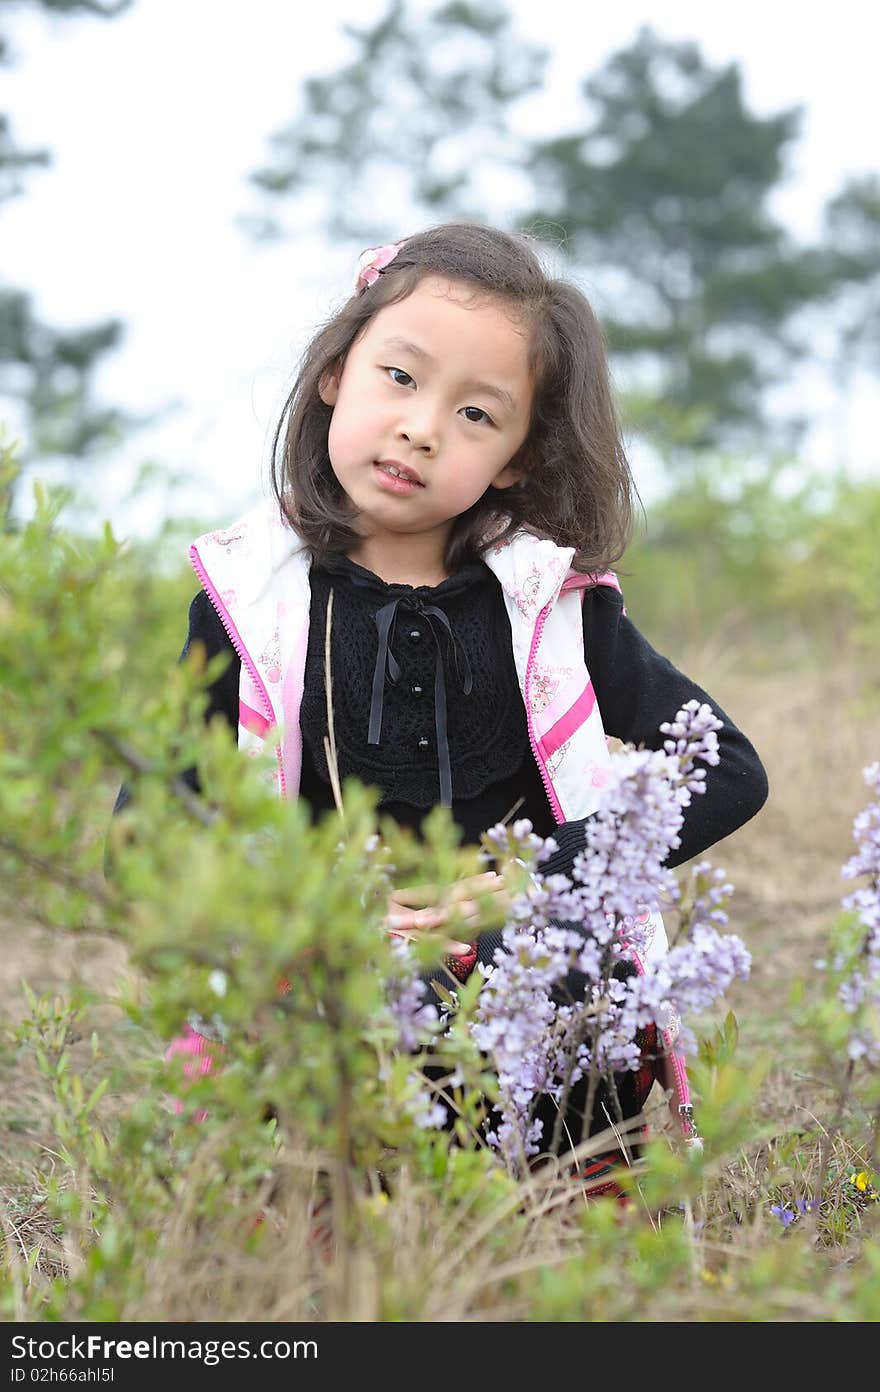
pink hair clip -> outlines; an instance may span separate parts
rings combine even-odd
[[[369,248],[362,253],[358,263],[358,273],[356,283],[356,294],[375,283],[381,273],[394,259],[398,253],[403,243],[385,245],[377,248]]]

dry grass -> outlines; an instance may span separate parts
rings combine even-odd
[[[837,667],[824,672],[753,675],[738,670],[731,656],[704,656],[699,668],[702,682],[751,738],[766,765],[771,796],[760,815],[710,852],[712,860],[726,869],[736,887],[731,927],[743,936],[753,955],[752,976],[731,997],[746,1038],[760,1039],[770,1029],[770,1040],[795,1059],[797,1042],[790,1036],[787,1008],[792,979],[810,976],[813,960],[824,955],[829,930],[847,887],[840,870],[853,851],[852,822],[868,798],[861,771],[880,755],[880,731],[853,668]]]
[[[724,849],[739,887],[770,910],[781,908],[787,919],[792,911],[828,910],[838,903],[843,889],[839,870],[852,851],[852,820],[867,798],[861,770],[878,756],[880,731],[845,672],[831,670],[826,673],[795,677],[733,678],[724,684],[724,699],[738,714],[764,759],[772,791],[761,816],[730,839]]]

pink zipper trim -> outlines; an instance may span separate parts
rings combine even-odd
[[[530,698],[530,682],[536,654],[552,601],[543,607],[538,617],[533,635],[526,667],[524,682],[524,691],[528,733],[533,755],[536,761],[554,818],[559,825],[565,821],[565,815],[547,772],[546,763],[534,732]]]
[[[666,1056],[671,1066],[678,1108],[690,1107],[690,1098],[689,1085],[682,1055],[676,1050],[669,1030],[660,1029]],[[678,1116],[680,1125],[685,1138],[689,1139],[692,1133],[689,1121],[679,1110]],[[640,975],[646,975],[646,968],[636,952],[631,951],[630,955]]]
[[[216,611],[240,659],[250,675],[263,705],[267,720],[266,733],[276,724],[273,708],[264,684],[227,609],[223,603],[201,560],[196,546],[194,543],[189,550],[190,561],[209,599]],[[276,748],[276,756],[278,761],[280,786],[282,795],[286,795],[286,783],[280,744]]]

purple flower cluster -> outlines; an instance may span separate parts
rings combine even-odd
[[[728,921],[728,915],[723,907],[729,900],[733,892],[733,885],[727,881],[725,871],[720,868],[714,868],[709,861],[701,861],[691,869],[691,879],[694,890],[694,898],[690,913],[690,925],[707,922],[725,925]]]
[[[542,838],[533,833],[531,822],[527,819],[520,819],[508,827],[500,824],[487,831],[484,838],[487,843],[506,853],[515,846],[523,864],[543,864],[559,847],[553,838]]]
[[[391,1021],[396,1052],[414,1054],[437,1033],[439,1025],[438,1011],[434,1005],[423,1003],[427,985],[418,975],[415,957],[405,940],[390,938],[393,963],[392,971],[385,983],[385,996],[388,1015]],[[415,1071],[408,1076],[409,1090],[404,1101],[404,1109],[420,1129],[440,1129],[446,1121],[446,1110],[426,1085],[422,1075]]]
[[[557,1007],[550,998],[553,985],[566,974],[570,959],[581,944],[580,935],[545,922],[539,930],[510,923],[503,932],[504,949],[495,955],[498,963],[483,988],[471,1029],[476,1045],[490,1057],[499,1079],[502,1121],[488,1137],[490,1143],[499,1147],[513,1169],[521,1159],[539,1152],[542,1123],[531,1118],[531,1104],[540,1093],[559,1096],[566,1024],[565,1007]],[[547,910],[549,895],[537,890],[536,918]],[[513,915],[516,920],[524,913],[527,896],[522,895],[514,901]]]
[[[677,882],[663,864],[671,850],[678,849],[684,809],[705,788],[705,769],[697,766],[697,760],[713,766],[719,762],[717,730],[722,727],[709,706],[693,700],[680,710],[673,721],[659,726],[667,737],[662,750],[625,750],[615,756],[599,810],[589,826],[586,850],[574,862],[574,876],[581,886],[580,899],[591,919],[597,912],[622,917],[634,916],[641,905],[654,905],[662,892],[677,897]]]
[[[709,707],[692,700],[660,729],[667,738],[661,751],[627,749],[613,756],[610,776],[599,809],[588,824],[586,849],[574,860],[573,877],[533,875],[533,883],[515,898],[493,971],[478,1000],[472,1031],[477,1045],[487,1053],[499,1076],[502,1121],[490,1138],[515,1171],[546,1142],[532,1113],[541,1093],[563,1101],[572,1084],[588,1073],[595,1079],[640,1066],[636,1029],[652,1023],[664,1028],[674,1014],[703,1010],[749,969],[749,955],[737,937],[721,937],[712,925],[724,919],[720,905],[731,889],[703,865],[704,892],[691,921],[689,939],[660,959],[648,959],[644,974],[619,981],[614,975],[615,965],[643,947],[641,921],[662,895],[677,897],[677,883],[663,862],[678,844],[684,809],[705,788],[705,770],[695,763],[717,764],[719,722]],[[509,828],[495,827],[486,839],[489,845],[513,862],[540,864],[552,853],[524,821]],[[587,977],[583,1000],[558,1002],[551,995],[572,969]]]
[[[420,1074],[411,1074],[409,1080],[413,1087],[413,1091],[409,1109],[416,1126],[423,1130],[443,1128],[446,1119],[446,1108],[424,1088]]]
[[[625,1009],[621,1012],[625,1019],[624,1029],[632,1029],[650,1024],[663,1026],[670,1008],[682,1016],[701,1013],[726,994],[735,979],[748,977],[752,957],[736,935],[723,935],[703,923],[692,927],[688,941],[670,949],[664,957],[654,962],[646,973],[630,982]],[[680,1038],[684,1047],[693,1047],[693,1040],[683,1024]]]
[[[389,1012],[397,1033],[397,1047],[400,1052],[414,1052],[438,1022],[437,1010],[433,1004],[425,1004],[423,999],[427,989],[425,982],[418,976],[414,958],[405,941],[391,937],[390,942],[393,961],[393,971],[385,986],[385,996]]]
[[[815,1211],[818,1206],[815,1201],[800,1199],[796,1201],[794,1210],[783,1204],[770,1204],[770,1212],[781,1224],[786,1229],[800,1217]]]
[[[851,1060],[863,1060],[875,1068],[880,1062],[880,911],[880,761],[864,769],[864,779],[873,795],[866,808],[856,816],[853,829],[857,851],[843,867],[842,874],[847,880],[867,876],[868,884],[857,889],[843,899],[843,907],[855,913],[864,930],[857,959],[839,989],[839,998],[847,1011],[855,1017],[848,1045]],[[839,957],[833,965],[839,970],[847,964]]]

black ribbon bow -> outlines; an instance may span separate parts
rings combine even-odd
[[[446,690],[441,638],[431,621],[432,615],[443,625],[451,643],[456,673],[464,695],[469,695],[472,689],[472,671],[466,653],[457,642],[446,614],[437,606],[424,604],[417,596],[401,595],[378,610],[375,616],[378,633],[378,648],[373,680],[368,735],[368,744],[375,745],[380,743],[386,673],[389,680],[395,684],[400,680],[401,670],[390,647],[390,634],[401,602],[426,620],[435,642],[435,725],[437,741],[441,806],[451,807],[452,795],[451,765],[448,746]]]

